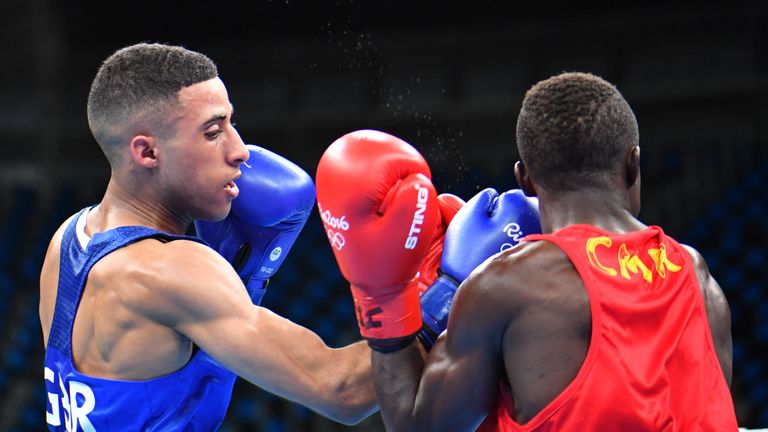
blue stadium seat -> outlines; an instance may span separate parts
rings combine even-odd
[[[30,220],[29,216],[33,211],[36,205],[37,194],[33,189],[22,188],[16,189],[14,200],[15,204],[4,223],[0,228],[0,265],[4,266],[8,266],[16,251],[22,235],[25,231]]]
[[[710,270],[710,273],[717,278],[717,277],[721,272],[723,259],[721,255],[718,250],[710,249],[701,252]]]
[[[302,323],[314,318],[310,307],[305,301],[301,300],[297,300],[292,302],[288,307],[289,318],[295,321]]]
[[[5,311],[7,307],[11,305],[18,290],[19,291],[22,284],[19,278],[0,268],[0,307]],[[0,314],[0,329],[2,326],[3,321],[6,317]]]
[[[743,240],[740,232],[733,230],[724,236],[720,246],[722,251],[728,255],[733,256],[741,254],[743,247]]]
[[[322,299],[322,295],[323,287],[318,280],[316,278],[305,281],[296,287],[294,287],[295,291],[302,296],[302,299],[309,300],[315,300],[318,298]]]
[[[293,403],[291,406],[291,417],[298,420],[303,423],[309,420],[312,415],[312,411],[306,407],[297,403]]]
[[[247,421],[253,421],[259,417],[261,410],[261,406],[256,399],[251,396],[244,396],[237,399],[235,406],[232,410],[237,418]]]
[[[39,426],[40,422],[41,412],[36,409],[38,407],[28,406],[23,409],[20,422],[22,427],[26,430],[36,430],[32,429]]]
[[[743,216],[749,220],[761,221],[763,215],[765,211],[767,202],[764,202],[761,198],[760,200],[752,201],[748,202],[744,208]]]
[[[748,268],[755,270],[760,270],[765,269],[766,265],[766,255],[764,247],[752,247],[746,251],[746,255],[745,262]]]
[[[335,345],[335,336],[337,325],[336,323],[331,321],[328,316],[324,316],[320,319],[316,320],[312,323],[312,330],[326,342],[326,344]]]
[[[285,266],[275,274],[275,282],[278,283],[280,287],[287,289],[295,289],[297,285],[301,284],[301,273],[299,270],[297,265],[291,265]]]
[[[23,352],[14,345],[12,344],[3,354],[3,367],[9,372],[17,372],[23,369],[26,362],[26,358]]]
[[[765,301],[764,296],[764,289],[763,285],[756,282],[751,282],[740,288],[737,285],[736,289],[739,293],[742,304],[748,305],[752,307]]]
[[[693,224],[687,235],[687,241],[695,246],[704,243],[707,239],[710,234],[711,228],[708,222],[707,223],[704,219],[700,219],[693,223]]]
[[[757,341],[763,343],[763,344],[768,343],[768,317],[761,317],[754,331],[754,334]]]
[[[741,303],[739,303],[735,301],[730,301],[729,304],[730,311],[732,323],[734,321],[738,321],[741,317],[743,311],[741,307]]]
[[[739,207],[744,203],[745,199],[745,195],[741,188],[730,188],[726,196],[726,203],[734,207]]]
[[[766,179],[763,172],[759,170],[752,170],[746,177],[744,182],[744,186],[749,190],[753,192],[762,192]]]
[[[286,430],[286,426],[285,422],[281,419],[275,416],[273,416],[268,420],[266,425],[264,429],[267,432],[283,432]]]
[[[681,155],[679,146],[678,147],[670,148],[664,153],[664,170],[667,172],[681,172],[683,167],[682,155]]]
[[[739,268],[733,267],[728,267],[722,274],[719,280],[720,284],[724,291],[728,292],[733,291],[737,291],[741,290],[744,278],[743,272]]]
[[[48,246],[48,238],[54,234],[51,231],[50,236],[45,237],[41,236],[34,240],[26,256],[21,263],[21,276],[26,281],[36,281],[39,277],[41,266],[45,256]]]
[[[721,222],[726,215],[730,214],[730,210],[728,206],[724,203],[720,202],[715,202],[709,209],[706,216],[711,223],[716,223]]]
[[[739,372],[740,378],[746,382],[751,383],[755,383],[760,382],[763,374],[763,370],[762,365],[760,360],[755,358],[751,358],[745,362]]]
[[[220,426],[218,430],[218,432],[236,432],[241,429],[237,428],[234,424],[233,426],[233,421],[229,420],[226,417],[225,420]]]
[[[743,343],[739,340],[734,340],[732,348],[733,357],[733,361],[734,365],[740,365],[742,361],[746,358],[747,354],[746,349]]]
[[[336,319],[344,319],[344,317],[348,317],[354,314],[354,305],[351,299],[347,297],[343,297],[334,300],[331,315]]]

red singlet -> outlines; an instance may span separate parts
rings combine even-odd
[[[614,234],[589,225],[573,225],[548,235],[529,235],[525,241],[547,240],[559,246],[568,256],[584,282],[590,302],[592,322],[592,336],[587,356],[575,379],[549,404],[525,425],[518,425],[509,415],[514,407],[508,393],[499,399],[497,412],[489,414],[480,430],[520,431],[738,431],[732,397],[717,358],[699,285],[690,256],[683,247],[657,227],[625,234]]]

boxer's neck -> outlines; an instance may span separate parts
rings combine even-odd
[[[143,226],[175,234],[184,234],[193,220],[181,217],[173,212],[151,193],[138,194],[128,190],[112,178],[109,183],[104,196],[100,204],[89,216],[86,231],[89,235],[122,226]]]
[[[570,225],[579,224],[588,224],[612,232],[627,232],[642,229],[646,227],[632,215],[627,195],[624,191],[598,188],[582,188],[577,191],[560,192],[556,194],[540,193],[539,198],[540,215],[543,233],[550,233]]]

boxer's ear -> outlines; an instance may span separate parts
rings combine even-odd
[[[625,161],[625,180],[627,188],[631,188],[638,182],[640,175],[640,150],[639,146],[634,146],[627,154]]]
[[[514,168],[514,172],[517,183],[519,188],[522,189],[526,196],[533,197],[537,196],[536,193],[535,188],[531,181],[526,168],[525,164],[521,161],[516,161]]]
[[[133,161],[139,165],[148,168],[155,168],[157,165],[157,150],[156,141],[153,136],[141,135],[135,135],[130,142],[130,154]]]

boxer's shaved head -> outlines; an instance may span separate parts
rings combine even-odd
[[[585,73],[564,73],[537,83],[526,93],[517,122],[517,143],[521,158],[525,164],[531,177],[535,178],[538,184],[551,191],[567,191],[583,187],[603,184],[618,167],[627,151],[638,144],[639,139],[637,122],[633,112],[616,87],[599,77]]]
[[[178,91],[193,84],[216,78],[218,74],[216,65],[205,55],[181,47],[158,44],[141,43],[118,50],[105,60],[99,69],[91,86],[87,106],[88,122],[93,135],[111,164],[119,163],[121,145],[129,139],[132,125],[141,120],[152,120],[161,121],[165,117],[160,115],[163,111],[178,105]]]

